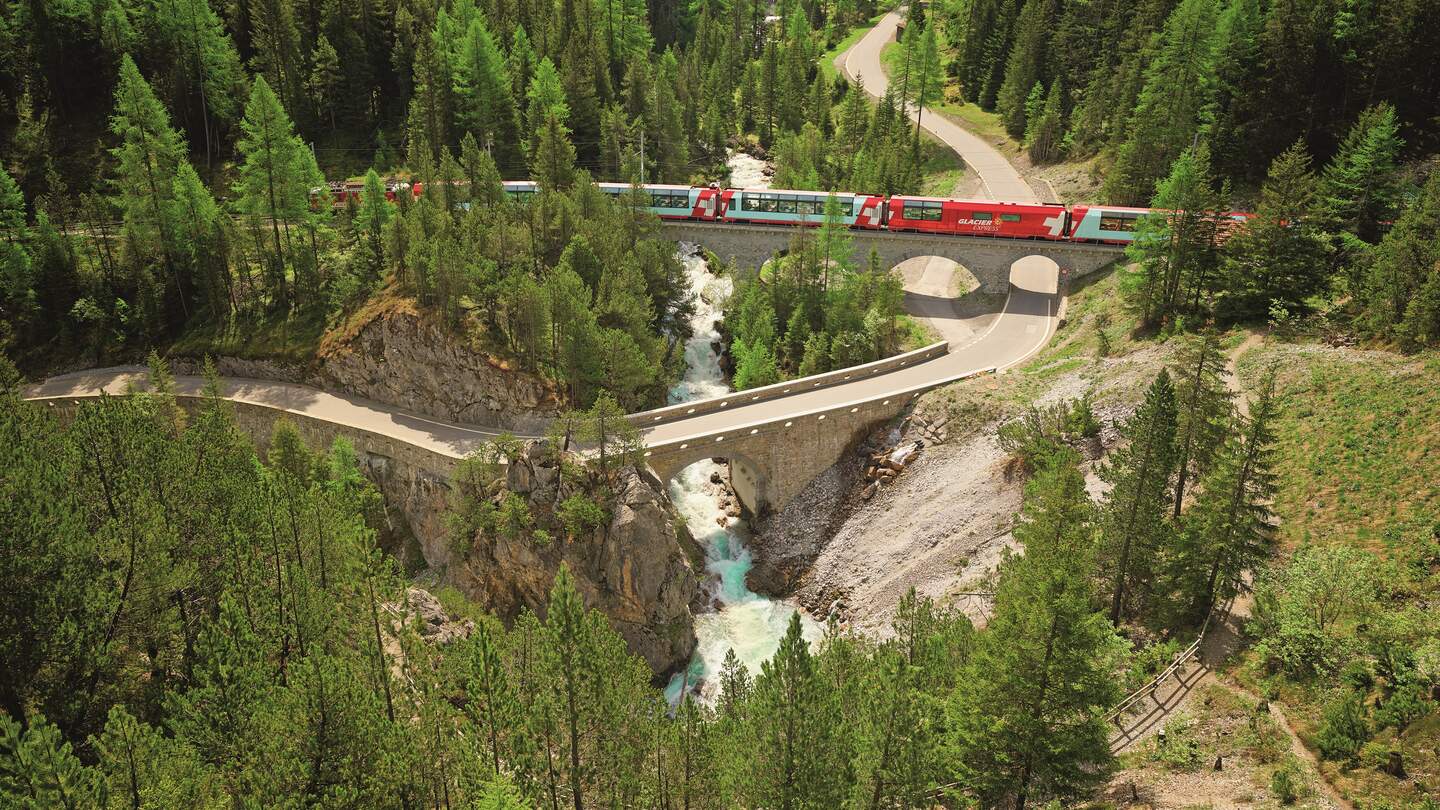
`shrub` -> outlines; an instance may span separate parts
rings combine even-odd
[[[1402,732],[1413,722],[1427,715],[1434,706],[1428,699],[1426,687],[1417,681],[1405,681],[1380,705],[1376,712],[1375,719],[1377,728],[1393,728],[1398,732]]]
[[[1046,465],[1062,448],[1078,444],[1081,439],[1099,435],[1100,425],[1094,414],[1090,393],[1078,399],[1062,401],[1048,406],[1030,407],[1020,418],[1000,426],[998,433],[998,441],[1002,449],[1021,460],[1027,469],[1032,471]]]
[[[1316,743],[1323,757],[1330,760],[1341,761],[1353,759],[1368,740],[1370,732],[1360,694],[1353,692],[1349,692],[1329,705],[1325,710],[1321,727],[1316,738]]]
[[[606,515],[602,507],[584,494],[577,493],[568,497],[558,505],[557,514],[568,536],[573,537],[587,533],[604,523]]]
[[[1300,765],[1291,754],[1276,770],[1271,777],[1271,791],[1274,796],[1281,804],[1286,805],[1294,804],[1300,797]]]
[[[1201,764],[1202,756],[1199,742],[1196,738],[1193,730],[1194,722],[1188,719],[1182,718],[1166,722],[1163,735],[1157,737],[1155,757],[1172,769],[1186,771],[1195,769]]]

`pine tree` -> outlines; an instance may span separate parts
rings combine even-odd
[[[549,191],[561,191],[569,189],[574,182],[575,168],[575,149],[570,140],[568,131],[562,122],[558,110],[551,109],[543,118],[543,123],[537,133],[537,143],[531,163],[531,173],[542,189]]]
[[[518,135],[516,127],[516,112],[507,67],[490,33],[478,15],[471,23],[460,46],[455,81],[457,128],[475,137],[498,154],[500,162],[507,163],[519,158],[514,149]]]
[[[254,54],[251,59],[252,69],[266,79],[284,108],[292,112],[298,111],[295,102],[304,77],[300,68],[301,39],[290,0],[246,0],[251,25]]]
[[[1349,232],[1370,243],[1379,242],[1381,224],[1391,222],[1396,215],[1399,194],[1397,166],[1403,142],[1398,136],[1399,126],[1394,107],[1386,102],[1368,108],[1361,113],[1333,159],[1323,172],[1319,191],[1320,205],[1330,230]]]
[[[1101,520],[1102,542],[1099,568],[1108,591],[1110,621],[1118,626],[1123,617],[1134,615],[1145,596],[1142,588],[1151,581],[1155,562],[1171,529],[1166,519],[1172,499],[1171,477],[1175,470],[1176,397],[1168,372],[1162,369],[1148,389],[1143,404],[1120,429],[1125,445],[1111,452],[1099,475],[1111,487],[1105,498]]]
[[[1012,138],[1023,139],[1028,127],[1026,101],[1034,85],[1043,84],[1048,77],[1048,46],[1059,9],[1057,0],[1026,0],[1016,24],[1015,39],[1008,56],[1004,77],[996,102],[1001,121]]]
[[[385,187],[375,169],[371,168],[366,172],[360,207],[354,222],[356,228],[363,239],[369,253],[372,276],[379,276],[384,260],[383,233],[392,216],[392,209],[385,196]]]
[[[1365,322],[1377,332],[1420,343],[1428,343],[1440,338],[1439,323],[1425,323],[1423,316],[1427,312],[1425,292],[1432,291],[1440,274],[1440,240],[1435,237],[1440,231],[1440,172],[1433,172],[1418,199],[1404,211],[1376,250],[1374,261],[1368,273],[1363,294],[1365,305]]]
[[[1273,368],[1263,379],[1248,417],[1236,417],[1233,430],[1224,445],[1217,452],[1215,464],[1202,480],[1201,492],[1192,508],[1186,513],[1179,567],[1180,595],[1193,618],[1199,619],[1220,601],[1236,593],[1244,571],[1253,569],[1270,553],[1276,521],[1269,507],[1275,491],[1274,461],[1276,436],[1273,423],[1278,414]]]
[[[1176,383],[1177,405],[1176,464],[1177,474],[1174,496],[1173,520],[1180,518],[1188,480],[1191,474],[1202,478],[1209,470],[1215,453],[1223,443],[1232,411],[1231,394],[1224,380],[1226,362],[1216,333],[1208,330],[1187,342],[1177,354],[1174,366]]]
[[[263,77],[257,77],[241,124],[244,134],[237,145],[243,159],[235,189],[237,210],[260,223],[269,220],[272,255],[268,257],[275,303],[284,311],[297,303],[295,291],[288,288],[286,265],[293,260],[289,225],[300,223],[310,211],[310,190],[323,182],[306,147],[294,133],[293,126],[276,96]],[[303,286],[297,271],[295,289]]]
[[[1255,216],[1225,246],[1223,289],[1216,303],[1217,315],[1230,321],[1260,317],[1278,305],[1295,314],[1305,311],[1307,298],[1322,293],[1328,284],[1327,246],[1317,224],[1317,181],[1310,169],[1310,158],[1303,143],[1297,143],[1272,162]]]
[[[469,190],[469,200],[472,206],[481,208],[499,206],[504,200],[504,190],[502,178],[495,162],[488,151],[482,150],[472,134],[467,132],[462,139],[461,150],[461,164]]]
[[[228,258],[228,248],[224,234],[224,220],[218,205],[189,162],[182,162],[174,181],[170,217],[175,229],[177,262],[182,265],[199,302],[203,304],[212,319],[222,321],[228,317],[235,303],[235,298]]]
[[[124,218],[127,245],[143,258],[160,256],[170,265],[171,232],[167,217],[179,164],[184,161],[185,145],[179,134],[171,127],[168,114],[127,54],[121,61],[119,81],[116,90],[116,108],[109,127],[121,142],[112,152],[116,160],[115,184]]]
[[[316,113],[324,120],[328,121],[332,135],[336,130],[336,109],[340,101],[340,93],[343,80],[339,56],[327,38],[322,35],[317,41],[312,61],[312,68],[306,82],[306,86]]]
[[[1126,139],[1120,148],[1105,185],[1104,197],[1115,204],[1138,204],[1144,201],[1175,158],[1190,144],[1215,93],[1213,74],[1215,29],[1218,8],[1214,0],[1183,0],[1165,24],[1159,50],[1145,70],[1145,84],[1127,128]]]
[[[1064,125],[1062,105],[1064,94],[1061,81],[1057,78],[1051,85],[1038,117],[1028,117],[1024,141],[1029,156],[1032,162],[1039,164],[1054,162],[1061,157],[1064,132]]]
[[[1122,647],[1104,616],[1093,610],[1094,593],[1087,578],[1075,574],[1093,565],[1094,545],[1090,503],[1075,455],[1068,451],[1040,470],[1027,486],[1025,502],[1014,533],[1025,552],[1002,563],[993,615],[959,681],[961,685],[948,709],[954,765],[970,791],[986,806],[1006,804],[1022,810],[1030,799],[1076,799],[1103,776],[1111,760],[1104,713],[1120,695],[1113,675]]]
[[[1127,255],[1139,268],[1138,278],[1129,292],[1132,302],[1139,311],[1142,323],[1151,327],[1173,322],[1182,315],[1200,312],[1201,298],[1209,292],[1217,272],[1219,257],[1217,249],[1217,213],[1223,204],[1215,190],[1209,167],[1209,151],[1202,144],[1198,149],[1185,151],[1175,160],[1168,177],[1159,183],[1150,204],[1158,213],[1140,219],[1135,240],[1127,250]]]
[[[101,776],[96,770],[86,767],[74,753],[70,743],[64,740],[59,729],[40,715],[30,719],[28,728],[22,728],[19,721],[0,713],[0,798],[6,806],[38,810],[42,808],[89,808],[102,806],[105,794]]]
[[[816,662],[803,635],[799,612],[793,613],[775,655],[765,663],[754,683],[750,703],[758,749],[752,753],[757,803],[786,810],[803,807],[836,807],[842,802],[837,764],[830,762],[835,720],[832,701],[838,696],[827,694],[827,685],[819,678]]]

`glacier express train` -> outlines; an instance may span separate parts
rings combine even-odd
[[[994,202],[904,195],[874,195],[835,191],[841,212],[840,220],[847,228],[986,237],[1126,245],[1134,241],[1138,221],[1153,209],[1079,204]],[[759,188],[729,188],[649,184],[633,187],[648,198],[646,209],[662,219],[795,226],[818,226],[824,222],[828,192]],[[502,184],[507,196],[524,202],[538,193],[534,181],[507,181]],[[358,200],[360,184],[330,183],[330,197],[334,206],[343,207],[349,197]],[[388,181],[385,188],[388,201],[408,192],[415,199],[423,193],[422,184]],[[595,184],[605,194],[617,198],[631,191],[631,184],[603,182]],[[1242,212],[1228,212],[1226,218],[1237,225],[1253,216]]]

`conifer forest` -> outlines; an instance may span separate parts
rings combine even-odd
[[[0,808],[798,809],[1223,807],[1440,810],[1440,0],[57,0],[0,0]],[[886,360],[940,344],[945,379],[874,391]],[[387,425],[324,426],[320,392],[366,410]],[[847,434],[838,449],[777,428],[815,416]],[[1016,201],[989,192],[997,164],[1035,195]],[[998,282],[966,250],[1019,252]],[[904,405],[860,427],[842,420],[891,396]],[[664,457],[705,442],[681,473],[658,475]],[[689,420],[664,407],[733,398]],[[1036,292],[1022,274],[1036,258],[1050,269]],[[719,420],[766,400],[765,420]],[[825,461],[789,490],[786,474]],[[265,385],[293,398],[266,405]]]

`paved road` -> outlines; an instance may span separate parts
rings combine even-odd
[[[461,425],[417,416],[371,400],[326,392],[303,385],[273,381],[227,377],[222,380],[226,398],[236,402],[267,407],[293,414],[351,426],[452,457],[464,457],[501,431]],[[123,366],[90,370],[53,377],[26,390],[26,399],[41,400],[96,395],[102,391],[111,394],[123,394],[133,385],[144,389],[148,384],[148,370],[141,366]],[[204,378],[193,376],[176,376],[176,394],[200,396],[205,383]]]
[[[1031,257],[1016,264],[1012,274],[1013,287],[1002,312],[982,326],[961,320],[949,295],[949,264],[932,261],[907,288],[907,309],[926,320],[953,345],[947,355],[884,375],[658,425],[645,431],[647,441],[656,442],[707,435],[748,424],[879,397],[994,367],[1002,370],[1025,359],[1045,345],[1054,330],[1057,301],[1054,265],[1042,257]],[[241,378],[223,379],[227,399],[347,425],[453,457],[463,457],[500,431],[420,417],[367,399],[325,392],[298,384]],[[148,372],[141,366],[125,366],[84,371],[55,377],[27,389],[26,398],[40,400],[125,393],[131,385],[144,386]],[[177,394],[198,396],[205,382],[198,376],[176,377]]]
[[[1038,197],[1010,162],[989,143],[943,116],[927,110],[920,118],[922,127],[959,154],[978,175],[990,199],[1020,202],[1039,202]],[[891,11],[855,45],[834,59],[836,67],[852,81],[863,77],[866,91],[877,98],[883,97],[889,83],[880,58],[882,49],[886,43],[894,41],[901,16],[898,11]],[[910,115],[913,120],[917,113],[911,109]]]
[[[946,291],[949,285],[948,262],[937,271],[923,272],[917,281],[907,285],[907,310],[928,320],[951,343],[949,354],[892,372],[826,388],[798,392],[785,397],[666,423],[646,430],[645,437],[651,443],[688,439],[717,434],[750,424],[881,398],[891,393],[906,391],[990,368],[1003,370],[1030,357],[1048,342],[1053,333],[1058,302],[1055,264],[1042,257],[1028,257],[1013,266],[1011,290],[1002,312],[976,335],[972,326],[963,323]]]

